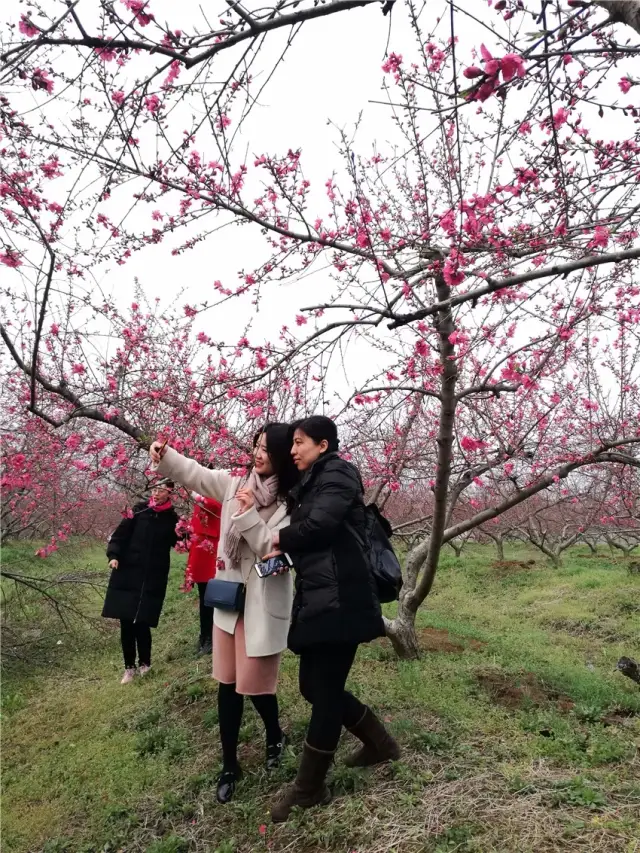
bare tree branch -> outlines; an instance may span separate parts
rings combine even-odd
[[[231,34],[227,28],[222,28],[218,31],[214,31],[207,37],[214,40],[219,39],[218,43],[192,56],[188,56],[189,44],[179,49],[172,49],[155,42],[128,38],[108,38],[97,36],[83,36],[79,38],[54,37],[43,33],[33,41],[22,43],[6,51],[0,57],[0,61],[7,63],[11,60],[20,62],[25,51],[33,52],[34,47],[49,45],[85,47],[93,49],[102,49],[132,51],[142,51],[167,57],[189,68],[205,62],[221,52],[242,42],[281,28],[290,27],[315,19],[373,4],[378,4],[379,0],[333,0],[331,2],[287,14],[277,14],[275,10],[266,10],[261,20],[242,16],[249,26]],[[237,3],[229,4],[240,14]]]
[[[598,463],[612,463],[632,466],[640,468],[640,460],[633,456],[621,453],[614,453],[604,450],[591,454],[588,458],[569,463],[555,470],[528,487],[521,489],[517,494],[498,505],[485,510],[445,530],[443,536],[443,542],[447,542],[465,532],[481,525],[487,521],[502,514],[547,488],[558,480],[566,479],[570,473],[580,468]],[[631,441],[640,444],[640,437]]]
[[[595,255],[584,257],[578,260],[530,271],[503,279],[495,279],[488,277],[486,285],[448,299],[444,303],[440,302],[423,309],[398,316],[388,325],[391,330],[424,318],[435,315],[439,311],[454,307],[469,301],[475,301],[485,295],[532,281],[558,275],[565,276],[574,271],[581,269],[640,258],[640,247],[618,252]]]
[[[35,376],[39,384],[50,393],[58,395],[75,407],[73,412],[61,420],[57,421],[47,416],[36,407],[29,406],[29,410],[45,420],[51,425],[57,428],[68,422],[75,417],[84,417],[117,428],[137,441],[143,448],[148,448],[151,442],[150,437],[144,435],[143,431],[130,423],[120,415],[108,418],[101,412],[93,407],[86,406],[81,400],[65,383],[52,383],[23,361],[12,342],[3,324],[0,324],[0,334],[11,356],[21,371],[29,377]]]

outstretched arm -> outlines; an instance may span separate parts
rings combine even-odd
[[[172,448],[165,446],[161,452],[162,445],[158,442],[153,442],[150,451],[150,455],[155,468],[159,473],[170,478],[187,488],[205,496],[214,498],[222,503],[232,477],[228,472],[208,469],[197,462],[182,455]]]

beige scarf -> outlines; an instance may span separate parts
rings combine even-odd
[[[253,493],[259,515],[266,523],[276,511],[276,502],[278,486],[278,479],[275,475],[262,479],[253,469],[243,487],[250,489]],[[236,528],[235,524],[231,523],[226,533],[224,545],[224,552],[229,562],[229,568],[238,569],[240,565],[242,536]]]

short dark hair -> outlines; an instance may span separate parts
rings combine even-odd
[[[337,452],[339,448],[339,443],[337,426],[333,420],[323,415],[315,415],[293,422],[290,427],[291,439],[297,429],[298,429],[313,440],[316,444],[320,444],[325,439],[328,443],[328,447],[326,452]]]
[[[172,490],[175,486],[174,481],[168,478],[163,478],[151,484],[151,488],[162,487]]]
[[[269,422],[253,436],[253,447],[255,448],[261,436],[265,435],[268,454],[275,474],[278,478],[278,495],[285,498],[299,479],[299,473],[294,464],[291,453],[293,435],[290,431],[289,424],[278,422]]]

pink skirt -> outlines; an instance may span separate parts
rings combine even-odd
[[[281,653],[260,657],[247,657],[244,627],[244,619],[240,615],[233,636],[214,625],[213,636],[213,678],[219,682],[228,684],[235,683],[237,693],[247,695],[276,694]]]

